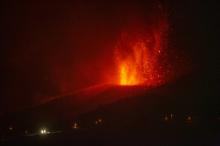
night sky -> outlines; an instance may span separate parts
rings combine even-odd
[[[121,29],[130,24],[135,25],[135,21],[139,21],[139,17],[148,18],[152,12],[159,3],[153,0],[147,1],[91,1],[83,1],[77,0],[72,2],[58,1],[54,2],[38,1],[6,1],[2,7],[3,13],[3,18],[1,19],[3,36],[1,46],[2,51],[1,72],[2,81],[1,82],[1,91],[0,113],[11,111],[28,107],[42,102],[51,97],[71,92],[84,87],[98,83],[104,80],[103,71],[112,74],[113,45]],[[170,26],[169,33],[169,47],[178,52],[183,52],[186,58],[193,68],[191,74],[194,77],[198,78],[195,82],[199,81],[207,91],[203,91],[211,96],[204,97],[205,101],[219,103],[218,95],[219,81],[219,21],[219,10],[217,2],[203,2],[196,0],[187,0],[181,1],[169,0],[160,1],[167,12]]]

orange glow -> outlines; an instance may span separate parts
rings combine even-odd
[[[123,85],[135,85],[144,83],[145,79],[144,76],[144,72],[145,70],[148,66],[146,52],[146,48],[143,43],[139,42],[138,42],[133,46],[131,55],[128,55],[124,60],[119,63],[119,67],[120,83],[118,84]]]
[[[138,84],[137,75],[136,71],[135,70],[131,70],[127,64],[123,64],[123,62],[120,67],[120,84],[123,85],[133,85]]]
[[[116,54],[116,61],[118,76],[117,84],[122,85],[147,85],[152,86],[160,84],[163,82],[163,73],[161,70],[161,65],[162,60],[160,60],[160,58],[163,54],[162,55],[163,49],[163,35],[162,31],[158,30],[160,31],[154,31],[152,35],[153,36],[147,35],[140,35],[136,33],[135,34],[137,35],[125,33],[122,36],[122,37],[118,43],[115,54]]]

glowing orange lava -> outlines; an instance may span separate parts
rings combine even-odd
[[[132,47],[132,51],[130,55],[126,56],[126,58],[119,63],[119,67],[120,83],[118,84],[123,85],[133,85],[142,84],[145,82],[145,78],[144,76],[145,72],[147,69],[150,70],[149,65],[148,67],[147,52],[146,54],[147,49],[143,43],[144,42],[138,42]]]
[[[116,47],[116,61],[118,73],[118,77],[117,81],[119,85],[145,85],[154,86],[162,83],[164,79],[162,67],[161,66],[163,61],[161,56],[163,56],[164,42],[164,36],[165,30],[162,24],[158,29],[149,33],[146,32],[147,35],[140,33],[134,32],[136,33],[123,33]]]

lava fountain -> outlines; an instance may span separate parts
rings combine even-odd
[[[115,54],[117,70],[117,84],[122,85],[142,85],[155,86],[161,84],[165,81],[165,66],[163,63],[163,56],[165,55],[166,41],[167,31],[168,27],[167,22],[163,18],[157,26],[149,29],[142,29],[138,28],[138,30],[123,32],[120,37],[115,49]]]
[[[148,57],[147,49],[144,43],[141,40],[136,42],[131,47],[132,51],[130,55],[127,56],[123,59],[119,61],[119,77],[120,79],[119,84],[122,85],[134,85],[141,84],[145,82],[145,73],[146,75],[148,70],[148,73],[151,69],[149,62]]]

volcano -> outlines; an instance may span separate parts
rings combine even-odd
[[[155,141],[159,139],[156,144],[160,145],[161,143],[178,144],[183,141],[187,144],[190,144],[193,136],[193,141],[199,144],[209,141],[207,138],[209,134],[215,135],[219,128],[217,125],[217,116],[214,112],[220,107],[213,106],[207,110],[212,112],[212,116],[208,115],[200,98],[205,95],[204,89],[200,86],[199,79],[195,82],[195,76],[182,78],[181,80],[157,87],[141,86],[143,85],[133,86],[99,85],[93,86],[59,98],[38,106],[25,110],[22,112],[9,114],[1,118],[5,120],[1,124],[1,129],[7,131],[8,125],[12,125],[17,133],[15,134],[25,136],[23,131],[34,132],[39,131],[39,127],[45,126],[50,130],[58,130],[58,134],[49,136],[48,142],[55,143],[62,143],[66,140],[72,144],[77,143],[77,145],[86,145],[82,142],[88,141],[94,143],[112,140],[115,142],[124,142],[128,145],[133,145],[138,143],[155,145]],[[185,118],[190,115],[190,122]],[[28,142],[33,142],[36,137]],[[176,136],[176,130],[180,131]],[[129,141],[128,137],[133,137]],[[174,137],[177,141],[172,141]],[[26,137],[23,142],[27,141]],[[18,142],[22,142],[20,138]],[[207,127],[210,129],[207,131]],[[28,137],[33,135],[28,135]]]
[[[55,99],[44,104],[39,105],[35,107],[27,109],[22,112],[14,113],[8,115],[3,119],[7,119],[5,123],[22,123],[23,126],[26,126],[30,124],[35,124],[44,123],[52,123],[56,125],[65,121],[72,121],[76,119],[82,115],[113,105],[113,106],[124,102],[131,101],[132,106],[136,104],[141,105],[143,112],[156,111],[161,111],[156,114],[174,111],[182,113],[192,112],[196,112],[198,107],[194,107],[195,104],[199,106],[198,102],[200,102],[199,97],[200,94],[195,96],[198,98],[191,98],[194,94],[194,92],[198,93],[200,89],[198,85],[198,90],[194,89],[195,84],[191,82],[192,78],[188,79],[182,79],[179,81],[170,83],[162,86],[156,87],[151,87],[142,85],[130,86],[106,85],[108,84],[92,86],[78,91],[74,93]],[[122,110],[126,107],[122,106],[118,110]],[[19,115],[19,118],[17,118],[13,115]],[[133,107],[130,107],[130,110],[133,110]],[[188,85],[188,88],[183,88]],[[191,104],[187,105],[189,101]],[[33,125],[29,126],[33,128]]]
[[[34,115],[30,117],[36,119],[36,117],[40,117],[39,119],[45,118],[44,120],[46,121],[52,118],[50,121],[52,120],[57,121],[54,119],[59,119],[61,115],[62,119],[67,119],[71,117],[74,118],[82,114],[96,110],[101,107],[105,107],[107,105],[112,104],[119,101],[134,97],[143,96],[147,92],[152,91],[152,89],[148,87],[139,85],[140,86],[128,86],[106,85],[97,85],[95,86],[89,87],[81,90],[69,95],[64,96],[41,105],[34,108],[32,108],[30,115]]]

